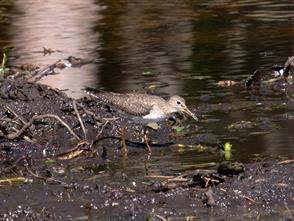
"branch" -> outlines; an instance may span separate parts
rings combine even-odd
[[[47,118],[51,118],[55,119],[61,123],[64,127],[66,127],[70,134],[74,137],[79,140],[81,140],[81,138],[71,129],[69,125],[62,120],[59,116],[51,114],[45,114],[43,115],[33,116],[30,120],[29,122],[25,123],[23,127],[21,129],[14,133],[6,135],[2,134],[0,135],[10,140],[12,140],[18,137],[24,133],[26,129],[28,129],[34,122],[35,121],[41,119]]]
[[[82,130],[84,134],[84,138],[86,141],[87,137],[87,133],[83,122],[80,115],[76,105],[76,102],[73,98],[73,107],[76,114],[80,123]]]

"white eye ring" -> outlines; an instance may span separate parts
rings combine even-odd
[[[180,105],[182,103],[179,101],[177,101],[177,104]]]

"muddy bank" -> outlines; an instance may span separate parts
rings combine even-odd
[[[85,98],[74,101],[62,92],[44,85],[18,80],[3,80],[0,87],[1,151],[1,165],[0,169],[1,183],[0,193],[1,201],[0,211],[2,220],[151,220],[260,220],[293,220],[294,197],[293,192],[293,161],[278,162],[270,160],[244,165],[244,171],[233,176],[220,175],[217,171],[219,163],[210,166],[212,170],[188,170],[178,173],[162,168],[162,174],[152,174],[152,168],[146,159],[146,169],[141,168],[141,175],[136,178],[130,177],[122,170],[116,170],[114,162],[120,161],[128,166],[128,159],[123,159],[119,139],[119,130],[126,121],[121,118],[121,113],[101,103]],[[129,122],[126,136],[134,147],[129,149],[128,157],[132,158],[139,152],[147,158],[142,141],[142,125]],[[157,133],[149,133],[150,137],[164,144],[168,142],[174,143],[177,139],[167,126]]]

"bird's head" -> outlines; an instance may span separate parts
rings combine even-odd
[[[179,96],[172,96],[171,98],[170,96],[169,102],[174,108],[176,113],[177,112],[185,113],[190,116],[197,121],[198,121],[198,119],[187,107],[185,103],[185,102],[184,98],[183,98]]]

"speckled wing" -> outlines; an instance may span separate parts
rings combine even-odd
[[[146,96],[143,94],[123,94],[108,92],[103,91],[90,88],[85,88],[84,91],[88,94],[92,96],[121,110],[131,115],[138,116],[143,116],[149,114],[151,109],[152,109],[152,104],[146,102]]]
[[[144,116],[150,113],[150,112],[152,108],[152,104],[145,102],[144,96],[136,95],[138,96],[132,96],[132,94],[118,94],[120,95],[112,96],[112,97],[108,99],[108,103],[110,103],[114,106],[123,111],[131,115],[138,116]]]

